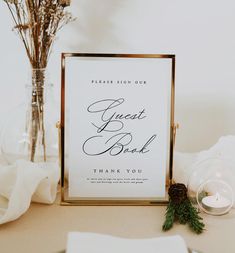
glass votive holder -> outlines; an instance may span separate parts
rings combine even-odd
[[[215,180],[209,180],[200,185],[196,194],[196,198],[199,208],[203,211],[208,214],[215,215],[222,215],[228,213],[231,208],[232,208],[234,201],[234,195],[232,187],[227,183],[225,181],[221,180],[213,179]]]
[[[192,172],[189,178],[187,186],[188,188],[188,195],[192,203],[196,205],[203,211],[209,214],[216,215],[221,215],[227,213],[232,207],[234,203],[235,178],[234,175],[234,163],[228,159],[216,158],[207,158],[209,159],[202,160],[193,164],[191,168],[190,168]]]

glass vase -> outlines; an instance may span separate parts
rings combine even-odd
[[[234,167],[234,163],[228,159],[213,157],[198,162],[192,165],[191,171],[192,171],[188,181],[188,195],[191,201],[196,205],[203,211],[208,214],[215,215],[222,215],[228,213],[234,204],[235,181],[233,175]]]
[[[33,162],[53,162],[58,160],[58,132],[55,124],[58,122],[58,112],[53,97],[53,85],[48,80],[48,75],[45,69],[32,69],[29,81],[26,87],[26,97],[23,103],[18,106],[11,112],[9,117],[6,121],[2,134],[1,149],[2,154],[8,163],[14,163],[16,160],[21,159],[27,160]]]

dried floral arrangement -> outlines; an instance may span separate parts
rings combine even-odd
[[[32,99],[31,120],[28,132],[30,133],[29,157],[32,162],[34,162],[36,149],[39,143],[43,145],[43,153],[44,161],[46,161],[46,147],[44,123],[44,102],[43,91],[45,75],[43,70],[45,70],[47,66],[53,43],[58,32],[62,27],[73,20],[71,13],[66,11],[66,7],[70,6],[70,0],[4,0],[9,10],[14,22],[14,29],[17,33],[22,41],[32,68]]]

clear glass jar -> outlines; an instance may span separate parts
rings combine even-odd
[[[33,162],[49,162],[58,160],[58,131],[55,124],[58,122],[58,112],[53,96],[53,85],[48,80],[48,75],[45,69],[32,69],[29,81],[26,87],[26,97],[23,103],[16,107],[10,114],[3,128],[1,142],[1,151],[4,157],[9,164],[14,163],[16,160],[21,159],[27,160]]]
[[[228,213],[231,208],[232,208],[234,201],[234,195],[232,187],[225,181],[223,180],[216,179],[206,180],[203,184],[201,184],[197,191],[196,195],[197,203],[200,209],[206,213],[208,214],[215,215],[222,215]]]
[[[188,186],[188,195],[191,201],[199,207],[203,211],[209,214],[214,215],[219,215],[226,214],[232,207],[234,203],[234,199],[235,181],[233,174],[234,166],[233,162],[227,159],[217,158],[209,158],[198,162],[193,165],[191,169],[192,172],[189,178],[187,188]]]

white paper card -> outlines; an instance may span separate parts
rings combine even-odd
[[[171,121],[171,77],[172,64],[171,59],[131,59],[114,58],[106,59],[75,58],[66,60],[66,80],[65,93],[66,123],[65,127],[66,163],[69,173],[69,197],[92,198],[136,198],[151,199],[158,198],[163,200],[166,196],[166,179],[169,168],[169,160]]]
[[[121,253],[128,253],[132,252],[137,253],[157,253],[155,252],[164,253],[188,253],[186,245],[182,237],[178,236],[163,237],[147,239],[126,239],[104,235],[89,233],[70,232],[68,235],[67,249],[66,253]]]

